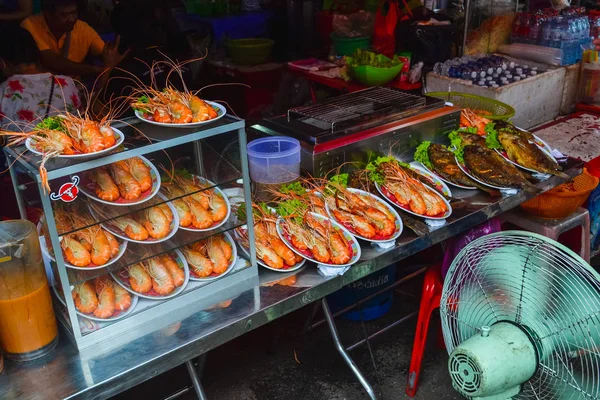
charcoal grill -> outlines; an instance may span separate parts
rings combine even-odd
[[[436,134],[447,133],[458,127],[459,113],[457,109],[445,106],[444,101],[430,97],[413,95],[393,88],[381,87],[374,87],[368,89],[339,96],[320,104],[290,109],[285,115],[263,120],[259,123],[250,127],[250,135],[290,136],[299,139],[302,145],[302,170],[316,176],[323,176],[329,171],[345,162],[354,161],[365,161],[371,152],[387,153],[391,150],[401,154],[407,152],[410,140],[414,141],[419,137],[428,140]]]

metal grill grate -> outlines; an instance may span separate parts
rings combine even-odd
[[[393,88],[375,87],[337,97],[325,103],[311,106],[291,109],[288,112],[288,121],[297,120],[310,125],[333,132],[349,126],[359,124],[383,114],[408,112],[412,109],[423,107],[426,103],[425,98],[405,93]]]

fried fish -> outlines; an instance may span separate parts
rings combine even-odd
[[[503,129],[498,132],[498,140],[506,152],[509,159],[518,164],[526,168],[534,170],[543,173],[555,175],[567,178],[568,176],[562,172],[560,166],[534,143],[527,140],[525,136],[508,129]]]
[[[460,185],[471,187],[477,187],[488,192],[489,188],[484,188],[479,184],[467,176],[459,167],[456,161],[454,154],[445,147],[439,144],[431,143],[427,149],[428,156],[435,172],[448,181]]]
[[[473,145],[468,145],[464,147],[464,162],[470,172],[483,182],[499,187],[514,188],[521,188],[535,194],[540,190],[527,181],[514,166],[500,156],[494,151],[483,146]]]

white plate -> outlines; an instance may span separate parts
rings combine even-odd
[[[446,179],[439,175],[435,172],[431,170],[423,164],[419,163],[420,168],[421,167],[444,182],[455,187],[468,190],[477,190],[477,188],[475,187],[471,187],[458,184],[457,184]],[[414,163],[418,163],[418,162],[414,161]]]
[[[383,243],[393,241],[397,239],[401,234],[403,230],[403,224],[400,216],[389,204],[378,197],[368,192],[359,189],[351,188],[346,188],[349,192],[357,194],[361,196],[366,196],[371,198],[379,203],[385,207],[390,213],[394,215],[395,219],[395,225],[396,229],[394,234],[390,237],[386,239],[372,239],[366,238],[362,236],[357,233],[353,232],[348,228],[346,228],[352,235],[360,239],[370,242],[379,243]],[[325,208],[330,218],[341,224],[335,217],[329,206],[328,202],[325,202]]]
[[[184,256],[178,249],[169,252],[172,257],[175,252],[175,260],[180,267],[183,268],[185,277],[184,282],[181,286],[174,289],[170,294],[165,296],[157,295],[151,295],[135,292],[131,287],[128,280],[128,272],[126,267],[118,271],[111,271],[110,273],[113,278],[118,284],[131,293],[140,297],[152,300],[163,300],[175,297],[176,296],[183,292],[187,285],[190,277],[189,272],[189,268]]]
[[[135,240],[128,237],[125,232],[120,229],[116,226],[112,224],[112,219],[101,223],[102,227],[107,230],[114,235],[124,240],[136,243],[143,244],[154,244],[166,241],[175,235],[179,227],[179,217],[174,206],[169,202],[165,202],[170,209],[173,216],[173,220],[170,225],[170,233],[166,236],[160,239],[156,239],[149,237],[145,240]],[[96,214],[95,210],[90,206],[88,205],[90,211],[95,218],[100,219]],[[164,201],[168,200],[161,194],[157,195]],[[132,214],[128,214],[127,217],[132,217]]]
[[[542,139],[537,136],[532,134],[535,140],[534,144],[546,155],[558,165],[557,161],[551,153],[551,149]],[[494,149],[497,153],[510,163],[517,167],[530,172],[535,173],[544,174],[544,173],[521,165],[515,162],[509,158],[505,150],[501,151],[498,149]]]
[[[119,243],[119,252],[105,264],[101,266],[85,267],[78,267],[70,264],[64,259],[66,267],[71,268],[77,270],[95,270],[104,268],[109,266],[115,262],[122,257],[124,253],[127,248],[127,241],[124,240]],[[54,256],[47,247],[46,241],[44,236],[41,236],[45,239],[42,242],[41,250],[45,255],[54,262],[56,262]]]
[[[345,264],[321,263],[297,250],[287,239],[283,231],[282,223],[284,218],[280,217],[277,219],[276,226],[277,232],[284,243],[294,252],[304,258],[315,263],[332,267],[340,267],[338,268],[349,266],[359,261],[361,254],[361,248],[356,238],[345,228],[340,224],[334,220],[325,216],[311,212],[310,214],[320,222],[326,220],[330,222],[334,228],[340,230],[346,239],[351,245],[353,251],[353,255],[349,262]]]
[[[139,111],[135,110],[135,114],[137,118],[144,122],[155,125],[163,127],[174,128],[190,128],[199,127],[213,122],[223,117],[226,113],[225,107],[217,103],[209,101],[203,100],[208,104],[214,108],[218,115],[213,119],[206,121],[199,122],[195,123],[179,124],[171,123],[162,123],[149,120],[143,117]]]
[[[76,309],[75,310],[77,314],[85,318],[101,322],[110,322],[118,320],[123,318],[130,314],[133,311],[137,304],[139,299],[138,295],[132,293],[131,300],[131,306],[126,310],[121,312],[116,316],[104,319],[96,317],[92,314],[87,314],[83,313]],[[65,300],[61,295],[55,285],[52,286],[55,295],[59,301],[63,306],[67,307]]]
[[[227,209],[227,213],[224,219],[220,222],[208,228],[204,229],[199,229],[188,226],[189,227],[184,227],[180,226],[180,229],[188,231],[197,232],[203,232],[210,231],[216,229],[220,227],[227,222],[230,216],[231,212],[231,208],[230,203],[227,197],[219,187],[213,182],[207,179],[198,176],[194,176],[203,183],[208,185],[212,188],[206,190],[215,190],[224,200],[226,204]]]
[[[434,194],[444,201],[447,207],[447,212],[443,216],[439,217],[434,217],[418,214],[412,211],[408,207],[404,207],[400,205],[393,200],[387,197],[382,190],[379,184],[375,183],[377,189],[384,199],[385,199],[398,208],[406,212],[419,217],[427,219],[439,220],[448,218],[452,212],[452,208],[449,202],[440,194],[436,190],[425,184],[421,182],[421,184],[429,188]]]
[[[79,186],[80,191],[88,197],[98,202],[109,205],[118,206],[130,206],[144,203],[155,196],[159,191],[161,184],[161,180],[160,175],[157,169],[149,160],[142,156],[136,156],[139,158],[149,167],[152,180],[152,188],[147,191],[145,195],[143,192],[139,199],[131,200],[126,200],[121,197],[115,201],[108,201],[98,198],[95,192],[95,184],[87,178],[86,170],[79,174],[81,182]]]
[[[225,239],[230,245],[232,249],[232,258],[230,262],[226,271],[221,274],[216,276],[202,277],[196,277],[192,275],[192,269],[190,266],[190,280],[198,281],[203,282],[208,282],[216,280],[221,278],[231,272],[236,263],[238,258],[237,253],[237,249],[234,242],[229,233],[225,232],[221,235],[223,235]]]
[[[256,261],[257,259],[257,264],[265,268],[275,272],[284,273],[296,271],[302,267],[305,264],[306,260],[304,257],[299,263],[291,267],[278,269],[269,266],[265,263],[257,256]],[[241,244],[239,236],[236,228],[235,232],[236,240],[237,238],[240,245],[240,249],[248,259],[250,259],[250,255],[248,251],[245,246]],[[237,229],[247,229],[245,225]]]
[[[115,134],[116,141],[114,145],[109,148],[104,149],[97,152],[91,153],[68,155],[57,155],[56,158],[72,159],[81,160],[93,158],[103,155],[110,152],[114,150],[123,143],[124,139],[124,135],[119,129],[112,127]],[[35,148],[35,140],[29,137],[25,142],[26,148],[31,152],[39,156],[43,156],[44,154]]]
[[[442,179],[423,166],[422,164],[417,162],[410,163],[410,169],[423,176],[430,182],[432,187],[442,193],[448,197],[453,197],[450,189]]]
[[[465,164],[459,162],[457,158],[455,157],[456,161],[459,166],[460,169],[469,177],[475,181],[485,186],[496,189],[501,190],[510,190],[517,189],[517,190],[520,188],[507,187],[503,187],[497,186],[487,183],[484,182],[476,177],[472,174],[470,172],[468,168]]]

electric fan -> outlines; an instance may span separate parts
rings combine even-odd
[[[563,245],[537,234],[519,231],[506,231],[483,237],[472,242],[459,253],[451,266],[445,279],[440,309],[445,343],[450,354],[448,366],[454,388],[469,399],[501,400],[514,399],[600,399],[600,275],[578,256]]]

